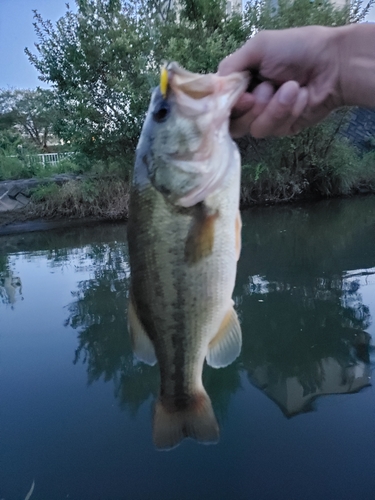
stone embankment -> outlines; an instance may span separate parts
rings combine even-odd
[[[47,179],[40,179],[36,178],[28,179],[5,181],[0,181],[0,212],[5,212],[12,211],[24,208],[29,203],[32,191],[34,189],[40,185],[54,182],[61,185],[62,184],[77,177],[69,174],[60,174]]]
[[[32,192],[36,187],[53,182],[61,185],[73,179],[79,179],[82,177],[69,174],[59,174],[50,178],[40,179],[37,178],[7,181],[0,181],[0,237],[11,234],[16,233],[35,231],[50,229],[57,227],[63,227],[68,224],[74,224],[78,221],[71,222],[68,220],[62,220],[58,219],[53,221],[40,219],[36,219],[26,208],[31,199]]]

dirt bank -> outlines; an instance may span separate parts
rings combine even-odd
[[[12,234],[47,230],[59,228],[67,228],[72,227],[87,226],[107,221],[113,222],[114,218],[100,217],[74,217],[61,217],[49,218],[35,217],[35,213],[29,211],[27,206],[22,209],[4,212],[0,212],[0,237]],[[117,220],[121,221],[127,219],[119,217]]]

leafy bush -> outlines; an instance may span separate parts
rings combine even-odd
[[[57,184],[50,182],[52,183],[44,184],[40,185],[34,189],[33,190],[31,195],[32,199],[36,202],[45,202],[50,199],[58,196],[58,192],[60,188]]]
[[[12,157],[0,156],[0,180],[19,179],[32,177],[33,173],[23,161],[16,157]]]
[[[347,111],[341,109],[319,125],[307,129],[296,136],[279,138],[256,139],[249,137],[238,140],[243,159],[242,196],[243,205],[261,202],[289,201],[296,198],[310,196],[318,196],[322,197],[344,195],[359,191],[375,189],[375,152],[361,155],[351,143],[341,135],[340,130],[346,124]]]

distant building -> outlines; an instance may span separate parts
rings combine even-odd
[[[237,12],[237,13],[241,13],[243,9],[243,5],[242,0],[227,0],[226,5],[226,10],[228,15]],[[171,8],[175,7],[178,13],[179,9],[179,0],[164,0],[161,4],[161,10],[163,17]]]
[[[350,3],[351,0],[331,0],[331,3],[337,8],[342,8],[346,6]],[[270,2],[271,7],[272,7],[276,10],[277,10],[278,2],[278,0],[269,0]],[[310,0],[311,3],[316,1],[319,5],[319,0]]]
[[[228,0],[226,3],[226,10],[228,15],[229,15],[236,12],[239,13],[241,13],[243,9],[242,0]]]

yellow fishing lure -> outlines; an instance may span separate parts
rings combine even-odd
[[[165,98],[167,94],[168,82],[168,71],[166,67],[167,66],[163,66],[161,70],[160,81],[160,89],[161,93],[163,96]]]

